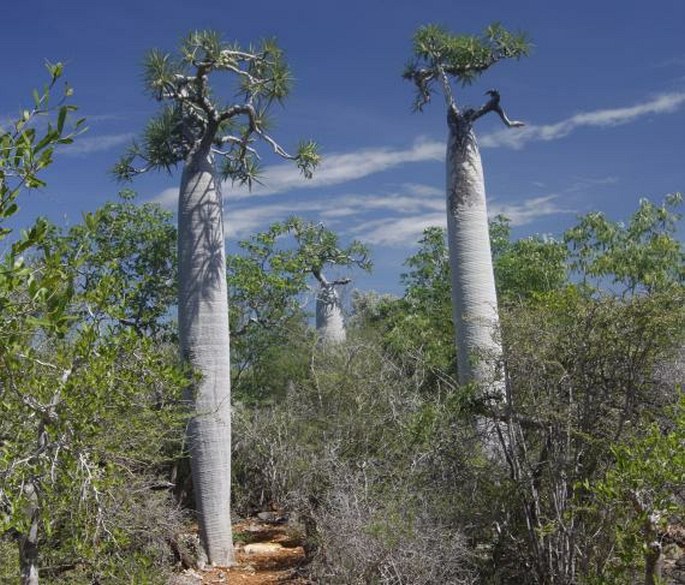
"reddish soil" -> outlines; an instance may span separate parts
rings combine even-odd
[[[311,585],[310,581],[298,574],[298,568],[303,564],[305,557],[301,535],[287,524],[266,524],[257,519],[249,519],[235,524],[233,528],[236,556],[236,565],[229,568],[216,567],[191,572],[199,585],[271,585],[281,584],[300,585]]]

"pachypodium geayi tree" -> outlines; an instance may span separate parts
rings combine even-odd
[[[448,138],[446,162],[447,168],[447,218],[453,306],[456,338],[458,376],[461,383],[474,382],[489,389],[495,399],[502,395],[504,385],[499,368],[502,352],[499,336],[497,301],[490,249],[484,182],[481,160],[473,126],[478,119],[490,112],[496,112],[508,128],[522,126],[521,122],[509,120],[500,104],[500,94],[495,90],[487,91],[491,98],[479,109],[461,108],[454,97],[453,84],[469,85],[491,66],[504,59],[519,58],[527,54],[529,46],[524,36],[512,34],[499,25],[490,25],[481,36],[455,36],[438,26],[430,25],[419,28],[413,39],[414,57],[402,76],[415,84],[417,91],[415,109],[420,111],[430,100],[433,87],[437,85],[447,103]]]
[[[347,338],[338,288],[352,282],[348,276],[329,280],[323,272],[330,267],[360,268],[368,272],[372,268],[368,247],[356,240],[345,247],[340,245],[338,235],[323,224],[307,221],[294,215],[282,222],[275,223],[265,232],[257,234],[248,240],[238,243],[246,253],[229,257],[229,265],[232,269],[229,281],[233,284],[236,295],[243,301],[243,324],[239,326],[239,332],[251,324],[271,326],[291,314],[294,308],[298,306],[297,296],[306,291],[308,277],[313,276],[316,281],[316,329],[322,344],[342,342]],[[288,236],[295,240],[279,247],[276,241]]]
[[[258,176],[259,158],[255,143],[262,142],[278,156],[295,162],[306,178],[310,176],[319,159],[315,143],[301,143],[296,154],[289,154],[268,134],[266,114],[273,102],[281,102],[290,92],[291,78],[281,50],[272,40],[246,49],[222,42],[218,33],[204,31],[191,33],[182,43],[177,57],[155,50],[147,56],[145,68],[146,86],[155,98],[165,104],[160,114],[148,123],[141,143],[134,143],[114,170],[121,179],[129,179],[141,172],[152,169],[170,170],[180,164],[182,168],[178,210],[178,245],[179,279],[178,317],[181,354],[199,374],[199,380],[189,392],[194,411],[188,426],[192,474],[202,540],[209,562],[220,565],[233,564],[233,550],[230,520],[230,455],[231,451],[229,337],[223,210],[220,180],[229,179],[250,185]],[[227,93],[232,101],[226,102],[210,84],[210,75],[224,72],[232,81]]]
[[[357,267],[369,272],[372,266],[368,249],[361,242],[353,241],[348,247],[341,247],[338,242],[338,236],[324,225],[305,221],[296,217],[291,217],[283,225],[283,229],[292,233],[298,245],[298,260],[304,272],[309,272],[316,279],[318,287],[316,294],[316,327],[320,342],[325,345],[343,342],[347,338],[340,296],[337,289],[351,282],[351,278],[347,277],[329,280],[324,273],[324,269],[331,266],[348,267]]]

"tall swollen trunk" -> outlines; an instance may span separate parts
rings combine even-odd
[[[499,333],[499,323],[496,292],[491,254],[483,172],[478,146],[470,122],[451,108],[448,115],[449,131],[446,162],[447,170],[447,217],[449,256],[452,285],[453,315],[456,337],[458,376],[460,383],[476,382],[487,395],[496,400],[504,396],[504,382],[501,375],[502,349]]]
[[[320,285],[316,300],[316,327],[320,342],[325,345],[332,344],[341,343],[346,340],[346,333],[343,316],[342,308],[339,295],[335,288],[335,283],[330,283],[321,279],[320,277]]]
[[[211,153],[208,146],[191,152],[182,175],[179,197],[178,228],[179,285],[179,330],[181,353],[200,377],[188,392],[193,412],[188,428],[192,476],[202,541],[210,563],[225,566],[234,562],[230,515],[231,443],[230,369],[228,308],[222,199]]]

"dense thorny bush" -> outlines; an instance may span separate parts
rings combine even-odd
[[[445,523],[432,502],[425,500],[421,492],[407,493],[407,485],[380,485],[372,482],[373,472],[364,465],[361,470],[339,469],[326,498],[325,505],[317,507],[313,514],[316,523],[319,548],[312,564],[311,573],[320,583],[359,584],[370,583],[427,585],[437,583],[452,583],[456,585],[474,583],[473,559],[466,540],[459,531]]]
[[[503,583],[572,583],[610,563],[616,540],[616,518],[602,509],[589,486],[615,464],[613,447],[640,435],[648,422],[662,419],[663,408],[677,399],[673,369],[683,342],[685,319],[682,291],[677,288],[647,296],[636,296],[624,299],[613,297],[589,297],[572,288],[540,299],[535,303],[508,308],[503,314],[510,390],[509,417],[511,435],[507,450],[509,468],[507,514],[502,525],[502,538],[495,550],[493,566]]]
[[[167,491],[154,489],[155,484],[163,488],[165,481],[140,475],[129,479],[127,485],[109,491],[103,504],[106,509],[107,532],[98,543],[91,544],[98,553],[92,554],[88,550],[83,557],[65,565],[61,548],[66,544],[77,550],[80,543],[53,542],[44,556],[41,575],[47,583],[76,585],[98,583],[115,585],[122,582],[160,584],[166,583],[174,567],[175,560],[170,544],[184,528],[188,519]],[[64,532],[68,532],[68,526],[64,526]]]
[[[472,569],[461,533],[456,498],[465,498],[460,491],[451,489],[463,481],[473,482],[474,471],[467,466],[473,456],[458,445],[468,445],[468,432],[457,423],[459,401],[453,396],[451,407],[446,397],[423,397],[418,390],[422,384],[421,373],[409,376],[374,346],[357,340],[330,350],[320,350],[313,356],[310,380],[289,388],[285,401],[257,409],[238,407],[234,413],[234,489],[239,510],[248,510],[271,504],[283,506],[302,521],[307,531],[308,549],[313,556],[312,573],[323,582],[394,583],[471,583]]]
[[[289,386],[284,399],[262,408],[238,407],[235,414],[235,490],[238,506],[244,510],[276,503],[302,519],[307,529],[312,573],[324,582],[394,583],[421,583],[419,575],[430,575],[434,582],[467,582],[474,567],[483,583],[568,583],[582,579],[612,556],[615,518],[601,509],[590,485],[613,465],[612,446],[639,435],[646,420],[661,420],[662,408],[676,398],[678,352],[685,332],[682,294],[677,290],[632,298],[591,297],[571,287],[522,304],[510,304],[502,311],[510,393],[508,405],[497,414],[508,434],[502,458],[484,456],[471,422],[475,412],[484,414],[470,387],[459,387],[445,374],[426,387],[427,373],[416,347],[407,356],[382,348],[377,333],[367,331],[333,351],[316,351],[311,360],[309,377]]]
[[[15,369],[5,355],[4,365],[10,364],[0,377],[3,415],[0,419],[0,518],[5,542],[25,543],[23,533],[30,521],[35,528],[39,571],[46,582],[87,583],[153,582],[152,575],[161,582],[171,567],[169,541],[181,527],[181,515],[168,491],[170,467],[182,451],[181,440],[185,414],[180,402],[182,388],[187,379],[169,348],[149,343],[131,333],[122,333],[101,344],[88,344],[75,336],[74,347],[64,342],[31,347],[37,357],[19,364]],[[0,567],[8,567],[6,577],[18,574],[18,551],[2,547]],[[24,487],[31,481],[36,497],[30,500]],[[55,364],[65,363],[71,366],[63,372]]]

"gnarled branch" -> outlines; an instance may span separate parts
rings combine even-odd
[[[490,112],[496,112],[500,117],[505,125],[510,128],[517,127],[522,127],[525,125],[523,122],[509,119],[500,104],[500,94],[496,89],[491,89],[485,93],[491,96],[487,103],[477,110],[468,109],[464,112],[463,117],[470,123],[471,123]]]

